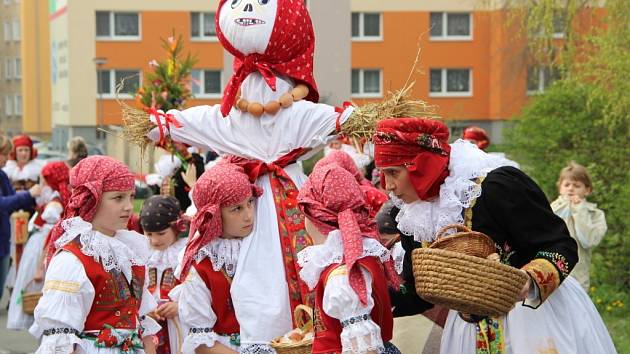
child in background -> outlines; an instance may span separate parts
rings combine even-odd
[[[149,238],[151,250],[147,265],[148,275],[147,273],[148,289],[158,303],[158,308],[150,315],[158,320],[162,328],[157,334],[158,340],[157,353],[179,353],[177,326],[174,322],[177,318],[178,314],[177,308],[178,304],[170,299],[168,294],[178,283],[174,273],[178,265],[178,254],[184,249],[187,239],[178,237],[187,230],[187,222],[182,217],[179,202],[174,197],[157,195],[151,197],[144,202],[140,215],[140,223],[145,235]]]
[[[23,293],[41,289],[43,278],[43,252],[45,240],[49,232],[59,220],[70,196],[69,183],[69,167],[62,161],[48,163],[42,170],[41,176],[42,194],[36,200],[38,205],[36,213],[29,223],[29,230],[33,226],[34,230],[26,244],[17,274],[9,306],[6,328],[16,330],[28,329],[33,323],[33,316],[23,312],[22,303]]]
[[[50,238],[52,259],[47,267],[43,292],[34,313],[35,322],[29,331],[36,337],[42,337],[37,353],[87,353],[110,354],[125,352],[155,353],[154,335],[160,328],[156,322],[146,315],[154,310],[157,304],[147,289],[145,280],[146,264],[150,251],[148,239],[143,235],[125,229],[133,210],[134,188],[134,176],[124,164],[107,156],[93,156],[82,160],[70,171],[70,185],[72,193],[66,206],[62,220],[52,229]]]
[[[250,182],[242,168],[228,163],[219,163],[204,172],[197,182],[193,191],[192,199],[198,210],[191,222],[190,235],[180,267],[175,274],[183,283],[172,290],[169,296],[179,303],[179,315],[187,335],[182,346],[182,353],[237,353],[240,345],[240,329],[231,298],[231,285],[236,269],[242,239],[248,236],[254,228],[254,200],[263,192]],[[256,312],[242,315],[257,316]]]
[[[297,255],[301,267],[300,276],[316,295],[314,315],[315,336],[312,353],[400,353],[398,349],[388,341],[392,340],[393,319],[387,285],[391,283],[395,287],[399,286],[390,253],[380,242],[377,226],[369,215],[369,210],[358,183],[349,172],[335,164],[319,165],[301,188],[298,200],[299,207],[306,215],[305,226],[315,245],[306,248]]]
[[[587,169],[583,166],[572,161],[568,166],[562,169],[557,184],[560,196],[550,204],[554,212],[566,222],[571,236],[577,241],[579,260],[570,274],[577,279],[583,288],[588,292],[590,281],[589,276],[592,249],[600,243],[607,230],[607,226],[604,212],[593,203],[586,201],[586,197],[592,193],[592,184]]]

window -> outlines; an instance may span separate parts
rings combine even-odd
[[[5,77],[8,81],[9,80],[13,78],[13,72],[14,66],[11,58],[5,58]]]
[[[135,95],[140,86],[141,81],[140,78],[140,71],[136,70],[99,70],[97,80],[97,93],[109,98],[115,97],[119,85],[122,85],[118,94],[119,97],[127,98]]]
[[[192,82],[192,92],[194,96],[198,98],[209,97],[214,97],[212,98],[220,97],[222,92],[221,75],[221,71],[217,70],[192,70],[191,76]]]
[[[13,114],[13,100],[11,96],[5,96],[5,116],[12,116]]]
[[[382,97],[381,82],[381,69],[352,69],[351,88],[352,97]]]
[[[553,38],[564,38],[565,36],[565,28],[567,20],[566,18],[566,14],[557,11],[554,13],[553,22]]]
[[[15,41],[20,41],[21,39],[21,32],[20,23],[18,20],[14,20],[12,24],[13,25],[12,29],[13,39]]]
[[[202,13],[200,12],[191,12],[190,16],[191,22],[191,38],[196,39],[207,39],[216,40],[215,13],[211,12]]]
[[[140,19],[138,13],[130,12],[114,12],[96,11],[96,32],[97,38],[104,39],[139,39],[140,35]]]
[[[21,67],[21,59],[19,58],[15,58],[14,75],[15,78],[17,79],[21,79],[21,72],[22,68]]]
[[[4,0],[4,5],[9,5],[11,2],[11,0]]]
[[[560,78],[560,72],[556,67],[552,68],[544,66],[529,66],[527,74],[527,93],[532,94],[541,93],[556,80]]]
[[[352,38],[355,40],[382,40],[381,13],[358,13],[354,12],[356,13],[352,13],[352,17],[351,21],[352,25]]]
[[[433,40],[472,40],[472,18],[470,13],[456,13],[432,12],[430,15],[430,38]]]
[[[469,69],[430,69],[430,97],[468,97],[472,96],[472,71]]]
[[[4,41],[7,42],[11,40],[12,38],[12,27],[11,22],[7,21],[6,20],[3,24],[4,30]]]
[[[22,96],[20,95],[15,95],[14,114],[17,116],[21,116],[22,114]]]

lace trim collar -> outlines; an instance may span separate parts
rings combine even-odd
[[[219,271],[223,268],[229,277],[233,277],[236,271],[242,240],[243,239],[231,239],[217,238],[199,250],[195,256],[195,262],[200,263],[206,256],[212,264],[214,271]]]
[[[435,238],[436,233],[443,227],[450,224],[460,224],[464,223],[463,210],[470,207],[481,194],[481,186],[475,182],[476,178],[485,176],[494,169],[505,166],[518,166],[514,162],[496,155],[487,154],[469,142],[460,139],[452,143],[449,167],[449,175],[441,186],[439,197],[432,201],[425,201],[419,200],[410,204],[406,204],[392,194],[391,198],[393,203],[400,211],[396,218],[398,228],[404,235],[413,236],[416,242],[432,242]]]
[[[86,256],[91,256],[104,267],[105,271],[110,271],[115,270],[123,272],[127,279],[131,279],[131,268],[133,265],[140,266],[145,266],[149,255],[149,243],[146,237],[133,231],[123,230],[117,231],[113,238],[94,230],[91,223],[85,221],[80,217],[74,217],[62,221],[61,225],[66,232],[55,242],[56,248],[61,248],[79,236],[79,240],[81,244],[81,250]]]
[[[343,262],[343,254],[344,252],[341,232],[337,229],[328,234],[325,243],[308,247],[298,253],[298,263],[302,268],[300,272],[300,276],[310,289],[314,289],[318,282],[322,271],[332,264]],[[389,251],[379,241],[366,237],[363,240],[363,254],[361,258],[371,256],[378,257],[383,262],[388,261],[391,256]]]
[[[11,181],[30,180],[37,181],[41,172],[44,163],[40,160],[35,159],[30,161],[23,167],[19,168],[15,160],[8,160],[4,168],[3,169],[8,176]]]
[[[151,249],[149,257],[147,261],[147,267],[153,268],[166,269],[170,268],[175,270],[179,263],[179,253],[184,249],[186,245],[187,239],[183,238],[177,240],[170,246],[164,250],[157,250]]]

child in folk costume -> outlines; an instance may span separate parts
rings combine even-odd
[[[526,174],[514,167],[497,164],[500,160],[490,157],[471,143],[461,140],[448,144],[449,129],[445,124],[437,120],[413,118],[385,119],[378,123],[374,137],[376,166],[381,169],[384,187],[393,194],[398,210],[396,218],[405,250],[403,274],[407,287],[413,287],[415,279],[411,273],[411,251],[434,240],[437,232],[446,225],[462,224],[493,238],[502,262],[520,269],[528,275],[528,281],[521,291],[519,302],[507,315],[495,319],[450,311],[443,331],[441,353],[526,353],[543,352],[566,353],[614,353],[615,349],[604,324],[588,296],[575,279],[567,277],[577,260],[577,248],[563,221],[553,213],[543,192]],[[431,306],[409,288],[403,305],[421,313]]]
[[[35,231],[29,238],[24,250],[17,273],[8,313],[7,324],[7,329],[27,329],[33,324],[33,316],[22,312],[22,296],[24,291],[33,291],[29,287],[35,285],[43,280],[43,251],[45,239],[55,224],[59,221],[65,205],[70,197],[69,182],[69,168],[65,162],[59,161],[49,163],[42,168],[41,178],[43,187],[41,196],[36,198],[38,206],[37,211],[31,220]]]
[[[319,96],[313,75],[313,63],[315,39],[310,17],[303,1],[287,0],[258,1],[254,0],[234,1],[220,0],[216,14],[217,37],[226,50],[234,56],[234,73],[226,88],[221,105],[193,107],[182,111],[153,112],[150,119],[159,126],[147,133],[148,138],[158,142],[168,135],[174,140],[222,155],[236,155],[245,159],[242,163],[251,179],[265,191],[256,210],[258,222],[251,237],[244,239],[237,272],[232,283],[234,305],[238,313],[259,313],[256,318],[250,317],[240,318],[242,346],[257,346],[293,330],[292,314],[295,307],[309,301],[308,289],[298,278],[297,253],[312,242],[304,230],[303,218],[296,206],[295,199],[298,190],[305,178],[298,161],[307,159],[325,145],[329,135],[350,116],[354,108],[337,110],[332,106],[317,103]]]
[[[41,192],[41,187],[38,183],[32,187],[27,191],[22,191],[16,192],[13,188],[9,179],[4,171],[0,169],[0,297],[2,296],[5,285],[5,281],[8,275],[11,256],[11,213],[20,209],[27,209],[32,208],[35,204],[35,197],[39,196]],[[7,137],[0,134],[0,168],[4,167],[13,148],[11,140]]]
[[[557,184],[560,196],[550,206],[556,214],[564,220],[572,237],[577,241],[579,260],[573,269],[570,275],[578,280],[583,288],[588,291],[590,284],[590,265],[592,248],[596,247],[601,241],[607,230],[607,226],[604,212],[593,203],[586,201],[586,197],[592,193],[592,184],[586,168],[572,161],[568,166],[561,171]]]
[[[387,284],[400,285],[389,252],[380,242],[376,224],[368,215],[368,209],[355,177],[336,164],[327,164],[315,169],[301,189],[298,201],[300,208],[306,216],[306,228],[315,243],[298,254],[301,267],[300,276],[316,294],[314,320],[315,335],[313,343],[313,353],[400,353],[391,343],[393,320]]]
[[[359,184],[361,189],[365,196],[367,204],[370,210],[370,217],[374,218],[377,214],[385,202],[389,199],[387,195],[372,185],[372,183],[366,179],[357,166],[355,162],[349,154],[341,150],[333,150],[323,158],[317,162],[316,167],[332,163],[334,163],[343,168],[354,176]]]
[[[177,303],[169,298],[168,294],[178,283],[174,273],[178,265],[178,255],[184,248],[186,244],[186,238],[178,238],[180,234],[187,230],[187,222],[182,217],[178,200],[173,197],[157,195],[151,197],[144,202],[140,215],[140,223],[145,234],[150,240],[151,251],[147,263],[148,279],[148,289],[155,298],[159,305],[155,312],[150,315],[158,319],[162,328],[157,336],[159,340],[156,353],[178,353],[178,330],[175,322],[178,316]]]
[[[145,267],[149,254],[149,241],[145,236],[126,229],[129,218],[133,211],[134,177],[125,165],[118,161],[104,156],[93,156],[80,161],[70,172],[70,183],[72,194],[65,209],[63,218],[51,231],[51,247],[56,249],[46,272],[43,294],[35,310],[35,322],[30,331],[35,337],[43,336],[37,353],[134,353],[155,353],[154,336],[160,328],[156,322],[146,315],[156,308],[156,302],[147,289],[145,278]]]
[[[188,331],[183,344],[183,353],[210,353],[214,352],[229,353],[238,351],[240,344],[239,325],[231,297],[232,290],[231,283],[236,271],[242,240],[251,233],[254,227],[254,200],[263,192],[250,182],[247,176],[239,166],[222,162],[205,171],[193,189],[192,199],[198,210],[191,222],[190,235],[180,267],[175,273],[183,283],[170,292],[170,296],[179,303],[179,312],[182,323]],[[259,318],[259,313],[239,313],[240,316]],[[257,291],[267,291],[261,288]]]

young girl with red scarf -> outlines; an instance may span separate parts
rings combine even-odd
[[[133,211],[134,177],[125,165],[118,161],[104,156],[94,156],[82,160],[70,171],[70,184],[72,192],[62,218],[51,231],[49,254],[52,258],[46,272],[43,294],[35,310],[35,322],[30,331],[35,337],[43,336],[37,353],[97,353],[102,354],[155,352],[153,335],[161,328],[152,318],[144,316],[156,308],[156,302],[147,289],[145,278],[145,267],[149,252],[149,242],[145,236],[125,229]]]
[[[29,230],[33,227],[34,231],[29,238],[24,249],[19,268],[17,272],[8,312],[7,323],[7,329],[27,329],[33,324],[33,316],[22,312],[22,299],[23,291],[33,291],[38,284],[41,288],[43,261],[43,250],[46,237],[53,227],[57,223],[70,196],[69,183],[69,167],[62,161],[48,163],[42,170],[41,179],[43,187],[41,195],[36,198],[37,206],[37,212],[29,223]]]
[[[369,210],[356,180],[350,173],[335,164],[327,164],[316,167],[300,191],[298,199],[299,206],[306,216],[306,227],[315,245],[308,247],[299,253],[298,258],[301,267],[300,276],[316,294],[314,317],[315,334],[312,353],[400,353],[391,343],[393,322],[389,295],[387,287],[389,283],[395,287],[399,284],[389,252],[380,242],[376,224],[369,216]]]
[[[177,326],[174,322],[178,316],[178,304],[170,299],[168,294],[178,283],[174,273],[178,265],[178,255],[185,248],[187,238],[178,238],[187,228],[187,221],[182,216],[178,200],[170,196],[155,195],[149,198],[144,202],[140,215],[140,224],[145,235],[149,238],[151,250],[147,264],[147,272],[148,289],[159,305],[156,311],[149,315],[158,320],[162,328],[158,334],[157,354],[179,353]]]
[[[263,192],[250,182],[248,177],[240,167],[225,162],[220,163],[205,171],[194,187],[192,197],[194,204],[198,210],[191,222],[190,235],[184,254],[180,269],[176,270],[176,275],[183,283],[172,290],[169,296],[179,303],[179,315],[187,335],[184,340],[182,348],[183,353],[236,353],[240,346],[240,330],[231,296],[231,285],[237,266],[242,239],[251,234],[254,228],[254,200]],[[243,314],[254,319],[258,318],[258,313]]]

